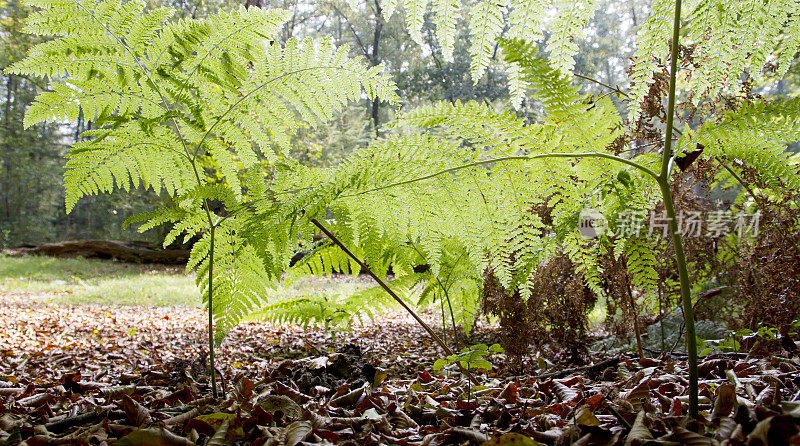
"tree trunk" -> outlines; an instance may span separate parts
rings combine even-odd
[[[10,213],[10,199],[9,195],[11,184],[11,154],[13,141],[12,140],[12,134],[10,118],[11,110],[11,99],[13,87],[13,76],[9,75],[7,79],[6,88],[6,100],[4,113],[5,135],[6,140],[3,156],[4,188],[3,186],[3,221],[9,223],[11,218]]]
[[[371,66],[376,66],[380,63],[379,52],[379,47],[384,21],[380,0],[374,0],[375,10],[375,19],[376,21],[370,62]],[[379,136],[380,115],[380,101],[376,98],[372,101],[371,108],[371,116],[376,137]]]

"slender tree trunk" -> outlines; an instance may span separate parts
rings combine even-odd
[[[294,30],[297,25],[298,17],[298,2],[296,1],[293,6],[292,11],[292,17],[290,21],[286,23],[283,29],[283,41],[287,41],[292,38],[294,34]],[[285,4],[284,8],[288,9]]]
[[[380,4],[380,0],[374,0],[375,10],[375,21],[376,19],[370,62],[370,66],[377,66],[380,62],[379,46],[385,20],[382,14],[382,8]],[[372,101],[371,108],[371,116],[376,137],[379,136],[380,114],[380,101],[376,98]]]
[[[11,122],[10,118],[11,110],[11,100],[13,88],[13,76],[9,74],[6,84],[6,100],[4,112],[4,121],[5,145],[3,153],[3,169],[4,175],[3,198],[3,222],[10,222],[10,200],[9,193],[11,185],[11,155],[12,147]]]

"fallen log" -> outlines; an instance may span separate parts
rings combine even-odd
[[[2,250],[6,254],[12,256],[37,255],[43,255],[61,257],[77,257],[111,259],[134,263],[185,264],[189,257],[189,251],[182,249],[165,249],[154,246],[150,242],[134,241],[125,241],[90,239],[89,240],[67,241],[55,243],[47,243],[31,247],[22,247]]]
[[[89,239],[90,240],[68,241],[42,244],[37,246],[25,246],[1,250],[5,254],[11,256],[40,255],[59,257],[75,257],[111,259],[134,263],[153,263],[170,265],[185,264],[188,260],[191,251],[183,249],[164,249],[144,241],[124,241]],[[306,257],[312,251],[297,251],[290,261],[289,266],[292,267]],[[426,264],[414,266],[414,273],[426,272],[431,268]],[[393,274],[391,267],[388,274]]]

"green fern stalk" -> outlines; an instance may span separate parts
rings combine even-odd
[[[674,123],[675,107],[677,62],[679,51],[679,46],[681,11],[681,0],[676,0],[675,4],[671,55],[670,78],[665,139],[665,146],[662,156],[661,171],[658,178],[658,182],[662,195],[672,237],[679,277],[685,325],[689,371],[689,406],[690,416],[695,419],[699,418],[697,352],[696,334],[690,283],[688,274],[687,265],[677,221],[669,180],[670,174],[669,170],[672,159],[672,138]]]
[[[212,384],[212,394],[215,399],[218,397],[216,378],[214,343],[213,306],[213,277],[214,269],[215,237],[215,226],[213,223],[207,199],[204,206],[208,215],[209,223],[210,242],[209,257],[208,292],[208,332],[209,354],[210,372]]]

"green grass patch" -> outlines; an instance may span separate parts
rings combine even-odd
[[[119,305],[169,306],[174,305],[197,307],[203,307],[193,274],[185,274],[183,267],[169,267],[154,265],[140,265],[113,261],[81,258],[67,259],[40,256],[22,257],[10,257],[0,254],[0,294],[31,298],[54,303]],[[296,296],[323,293],[347,295],[372,285],[366,281],[345,276],[329,277],[309,277],[298,280],[289,286],[280,286],[269,298],[270,303]]]
[[[14,257],[0,256],[0,293],[8,293],[28,295],[59,303],[89,304],[166,306],[171,305],[200,306],[199,294],[192,275],[186,275],[181,267],[171,267],[129,264],[120,262],[81,258],[67,259],[40,256],[24,257]]]

